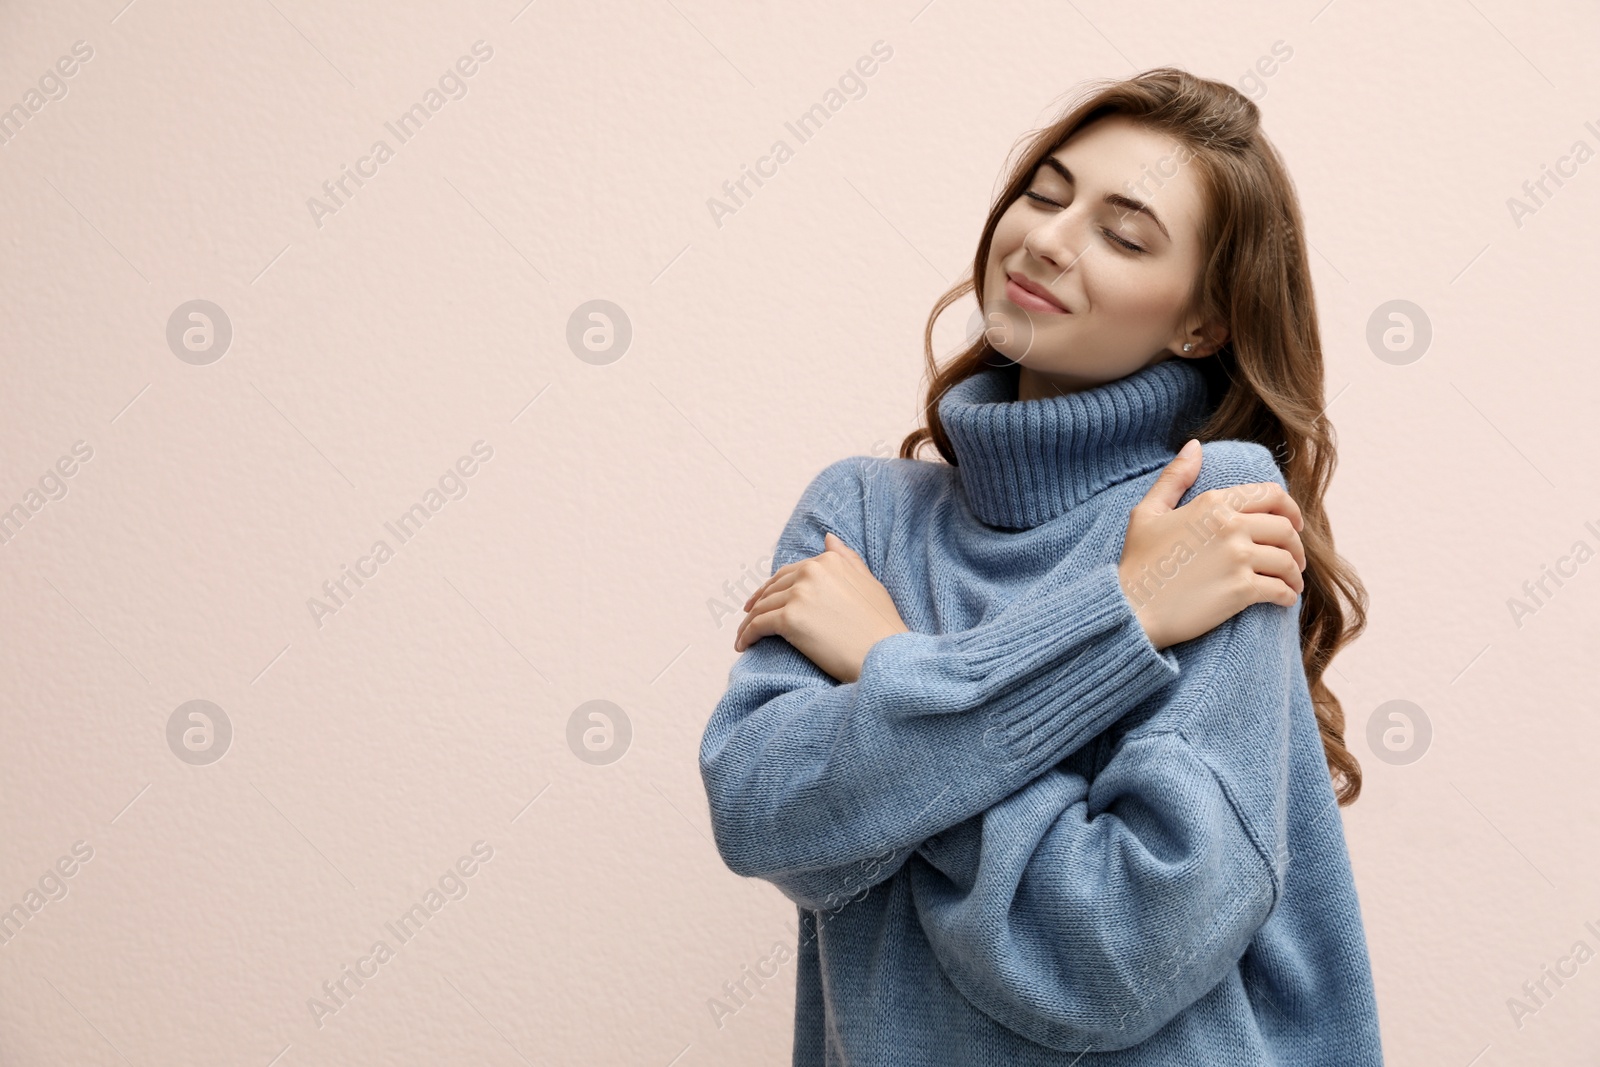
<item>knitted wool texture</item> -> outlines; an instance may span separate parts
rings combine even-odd
[[[760,639],[735,660],[698,754],[717,846],[731,871],[771,882],[798,906],[794,1064],[798,1067],[968,1065],[1381,1065],[1379,1024],[1359,902],[1301,660],[1298,605],[1253,604],[1200,637],[1157,651],[1147,639],[1118,576],[1128,514],[1207,410],[1204,377],[1188,360],[1172,358],[1077,394],[1018,402],[1015,364],[991,367],[953,387],[939,407],[958,464],[857,456],[831,463],[808,485],[778,540],[772,569],[823,552],[825,531],[844,539],[888,590],[910,630],[874,644],[855,683],[835,682],[780,636]],[[1247,441],[1212,441],[1183,503],[1210,489],[1284,480],[1266,447]],[[1191,526],[1191,547],[1208,536],[1201,522]]]

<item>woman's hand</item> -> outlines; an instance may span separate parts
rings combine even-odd
[[[1175,506],[1200,471],[1202,450],[1196,440],[1179,452],[1130,515],[1119,572],[1120,583],[1154,648],[1161,649],[1201,635],[1251,604],[1266,601],[1291,606],[1304,589],[1305,552],[1298,533],[1304,522],[1297,503],[1275,482],[1256,483],[1207,491],[1181,507]]]
[[[796,561],[777,570],[743,606],[748,613],[736,633],[734,648],[741,652],[763,636],[781,636],[830,676],[843,683],[857,681],[868,650],[882,638],[896,633],[909,632],[890,596],[863,561],[846,543],[830,532],[825,534],[823,553]]]

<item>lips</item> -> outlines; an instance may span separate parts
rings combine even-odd
[[[1008,273],[1007,278],[1007,297],[1024,309],[1051,313],[1066,314],[1071,312],[1043,286],[1019,273]]]

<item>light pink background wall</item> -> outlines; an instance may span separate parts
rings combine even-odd
[[[1595,259],[1600,177],[1594,7],[1505,3],[1021,4],[768,5],[683,0],[598,6],[505,0],[453,4],[69,0],[7,4],[0,18],[0,107],[23,106],[1,150],[5,378],[0,507],[29,510],[0,551],[4,636],[0,907],[39,906],[0,949],[0,1060],[7,1064],[318,1065],[560,1062],[722,1065],[789,1062],[793,964],[719,1020],[713,999],[793,939],[793,908],[773,887],[729,874],[713,848],[696,759],[703,724],[726,682],[743,572],[760,569],[802,487],[828,461],[896,446],[919,406],[921,329],[931,301],[964,271],[1008,151],[1081,81],[1169,62],[1242,85],[1259,101],[1304,197],[1342,459],[1330,504],[1339,544],[1372,591],[1371,629],[1333,671],[1367,790],[1344,815],[1367,924],[1390,1063],[1464,1066],[1575,1063],[1600,1043],[1600,964],[1583,955],[1540,1007],[1521,988],[1583,943],[1600,952],[1595,693],[1600,594]],[[1372,748],[1368,723],[1392,700],[1413,701],[1433,729],[1421,759]],[[632,330],[620,359],[568,344],[569,321],[592,300],[612,301]],[[806,144],[786,128],[879,43],[892,53]],[[1432,326],[1429,346],[1379,358],[1368,325],[1391,300],[1411,301]],[[794,154],[720,225],[707,203],[782,139]],[[339,610],[316,619],[307,604],[383,539],[393,551]],[[308,1004],[384,939],[395,951],[344,1005],[317,1020]],[[477,60],[408,141],[386,129],[481,41]],[[184,348],[187,301],[211,301],[232,329],[226,351]],[[1561,586],[1518,625],[1507,602],[1582,541]],[[306,205],[382,139],[393,153],[324,212]],[[182,740],[193,699],[221,708],[232,734]],[[594,755],[582,740],[590,700],[612,703],[610,747]],[[386,527],[442,483],[424,527],[404,542]],[[417,903],[438,908],[404,944],[386,927]],[[972,309],[963,303],[941,323],[941,354],[954,350]],[[1549,166],[1568,175],[1534,200],[1523,189]]]

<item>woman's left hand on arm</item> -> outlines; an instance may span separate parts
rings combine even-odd
[[[735,636],[734,650],[741,652],[764,636],[780,636],[841,684],[858,680],[869,649],[886,636],[909,631],[886,588],[873,575],[863,559],[841,539],[830,532],[825,535],[825,552],[788,564],[774,573],[745,603],[746,616]]]

